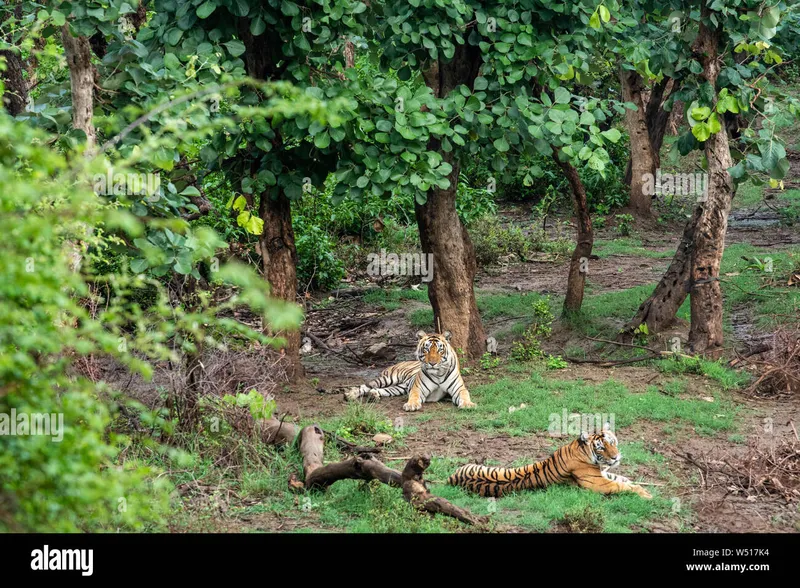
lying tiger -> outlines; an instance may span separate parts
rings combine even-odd
[[[464,383],[460,373],[460,365],[455,351],[449,343],[450,333],[438,334],[427,334],[421,330],[417,334],[419,340],[416,351],[417,360],[401,362],[384,370],[379,377],[366,384],[345,393],[346,400],[354,400],[368,395],[376,400],[383,397],[408,395],[408,400],[402,408],[406,411],[420,411],[423,402],[436,402],[449,395],[457,408],[471,408],[475,406]]]
[[[653,498],[645,489],[624,477],[601,470],[601,466],[611,467],[618,465],[622,457],[617,448],[617,438],[605,425],[601,433],[590,435],[584,432],[578,439],[556,450],[554,454],[545,460],[517,468],[488,467],[470,464],[459,467],[448,479],[448,484],[462,486],[483,496],[500,497],[505,493],[517,490],[542,488],[559,483],[572,483],[597,492],[608,494],[631,491],[646,499]]]

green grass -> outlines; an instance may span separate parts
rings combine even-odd
[[[349,442],[361,445],[371,445],[373,436],[378,433],[388,434],[393,437],[393,445],[404,446],[403,437],[415,432],[418,428],[407,425],[405,417],[401,416],[391,420],[374,405],[364,402],[348,402],[343,413],[328,419],[317,420],[325,431],[330,431]]]
[[[363,300],[368,303],[380,305],[390,311],[399,309],[402,305],[402,301],[413,300],[423,302],[428,302],[427,286],[421,286],[419,290],[407,289],[384,289],[371,291],[364,295]]]
[[[800,248],[796,247],[790,249],[760,248],[747,244],[735,244],[726,248],[721,268],[726,322],[730,323],[730,311],[735,308],[749,310],[755,319],[756,326],[765,327],[778,323],[785,323],[797,318],[800,305],[800,287],[785,287],[790,271],[800,268]],[[755,257],[762,261],[768,257],[772,259],[772,273],[753,268],[753,262],[741,258],[751,258]],[[724,274],[738,274],[730,277]],[[777,282],[769,286],[770,281]]]
[[[674,251],[656,251],[644,247],[640,239],[633,237],[621,237],[611,240],[596,240],[593,247],[593,252],[602,257],[606,257],[614,255],[633,256],[639,256],[651,258],[670,258],[674,255]]]
[[[509,317],[523,317],[519,319],[524,322],[525,317],[533,317],[532,305],[537,301],[546,297],[534,292],[515,294],[476,294],[476,300],[482,321],[491,321],[495,319]],[[433,323],[433,311],[429,308],[414,310],[410,316],[411,323],[416,327],[430,327]],[[555,308],[558,304],[551,299],[551,308]]]
[[[497,381],[474,387],[470,392],[478,405],[473,411],[459,411],[450,419],[454,424],[514,436],[524,436],[536,432],[547,432],[553,418],[559,418],[566,408],[567,413],[597,414],[613,416],[615,426],[624,428],[642,420],[679,424],[692,429],[698,434],[709,435],[733,429],[738,409],[723,393],[714,393],[714,403],[693,397],[685,398],[660,393],[657,386],[649,386],[644,393],[633,393],[623,384],[612,379],[598,385],[578,380],[558,380],[533,373],[527,379],[517,380],[502,378]],[[509,412],[509,406],[517,407],[525,402],[526,408]],[[576,432],[567,430],[570,436]]]
[[[735,208],[755,207],[762,201],[763,195],[763,186],[758,186],[749,181],[740,185],[737,189],[733,204]]]
[[[740,387],[749,381],[750,375],[730,369],[721,361],[712,361],[699,358],[688,359],[683,357],[675,358],[671,357],[660,361],[656,365],[658,369],[665,373],[676,374],[684,374],[688,373],[702,375],[718,382],[723,390],[730,390]]]

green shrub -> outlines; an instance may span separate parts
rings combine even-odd
[[[521,340],[517,340],[512,344],[511,357],[519,361],[529,361],[544,357],[544,353],[541,347],[541,339],[549,337],[552,332],[552,324],[554,317],[550,309],[550,302],[548,297],[537,299],[532,305],[533,317],[533,321],[524,332]]]
[[[634,217],[629,214],[619,214],[614,216],[617,223],[616,227],[616,231],[619,235],[624,236],[629,236],[632,234],[633,230]]]
[[[522,228],[514,226],[504,227],[496,216],[484,216],[470,223],[468,228],[475,250],[477,263],[481,266],[487,266],[497,264],[503,256],[513,254],[523,262],[527,259],[534,247],[531,237],[523,232]]]
[[[203,296],[191,309],[171,304],[161,282],[130,273],[126,264],[105,267],[106,275],[92,274],[91,259],[78,249],[85,262],[79,272],[73,269],[77,243],[86,243],[95,258],[123,234],[127,242],[144,234],[145,228],[136,217],[102,200],[91,191],[89,179],[100,167],[85,170],[86,161],[79,156],[67,158],[48,148],[51,138],[0,113],[0,229],[6,237],[0,264],[0,409],[3,428],[13,412],[30,420],[51,414],[50,434],[0,434],[0,531],[66,532],[162,529],[169,506],[169,481],[135,459],[120,460],[121,451],[131,447],[134,440],[111,429],[112,420],[121,406],[137,409],[105,385],[82,376],[81,367],[94,357],[109,357],[135,375],[152,377],[151,360],[182,362],[182,352],[195,350],[197,340],[212,350],[222,345],[208,334],[207,326],[266,343],[267,339],[237,322],[217,318],[219,311],[231,311],[232,305],[213,308],[210,296]],[[299,308],[267,298],[261,278],[241,268],[222,266],[216,278],[238,287],[238,305],[245,304],[258,311],[266,324],[287,329],[299,323]],[[143,410],[134,418],[169,437],[175,424],[162,409]],[[148,438],[139,441],[150,455],[165,455],[179,467],[184,453]],[[137,290],[151,286],[157,290],[155,301],[146,311],[131,298]],[[197,232],[186,229],[186,237],[212,245],[219,241],[210,229],[200,227]],[[188,259],[194,266],[200,258]]]
[[[343,263],[333,254],[336,245],[334,239],[318,225],[299,222],[295,228],[297,253],[298,257],[297,268],[298,283],[301,289],[324,290],[331,290],[338,286],[345,274]]]

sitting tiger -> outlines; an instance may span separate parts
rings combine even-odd
[[[375,399],[382,397],[408,395],[408,400],[402,408],[406,411],[420,411],[423,402],[436,402],[447,396],[451,397],[454,404],[459,408],[471,408],[475,406],[464,383],[460,373],[460,365],[455,351],[449,343],[450,333],[438,334],[427,334],[420,330],[417,334],[419,340],[416,351],[417,360],[401,362],[384,370],[380,376],[366,384],[345,393],[346,400],[354,400],[368,395]]]
[[[622,456],[618,450],[616,437],[605,425],[601,433],[590,435],[584,432],[579,438],[555,451],[553,455],[542,461],[516,468],[489,467],[470,464],[459,467],[448,479],[448,484],[461,486],[485,496],[500,497],[505,493],[517,490],[542,488],[559,483],[572,483],[597,492],[608,494],[631,491],[646,499],[653,498],[645,489],[624,477],[601,470],[601,466],[610,467],[618,465]]]

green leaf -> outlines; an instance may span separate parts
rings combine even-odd
[[[317,148],[323,149],[329,146],[331,141],[329,133],[326,131],[315,136],[314,143]]]
[[[235,210],[240,212],[244,211],[247,205],[247,201],[244,197],[240,195],[234,201],[232,207]]]
[[[289,16],[295,16],[299,14],[299,9],[298,5],[293,2],[290,2],[286,0],[281,1],[281,11],[284,15]]]
[[[164,66],[171,70],[180,69],[181,65],[179,58],[173,53],[166,53],[164,56]]]
[[[510,147],[508,143],[504,137],[494,140],[493,144],[498,151],[502,153],[509,151]]]
[[[217,4],[213,1],[209,0],[200,5],[196,10],[196,14],[200,19],[204,19],[211,15],[217,8]]]
[[[704,122],[701,122],[692,127],[692,133],[698,141],[703,142],[707,140],[711,135],[711,130],[708,124]]]
[[[264,32],[266,28],[266,24],[264,20],[259,16],[251,21],[250,27],[250,31],[253,36],[259,36]]]
[[[181,38],[183,34],[182,30],[178,28],[173,28],[167,35],[167,41],[169,45],[175,46],[179,43]]]
[[[181,195],[188,196],[201,196],[201,194],[199,190],[194,186],[189,185],[181,193]]]
[[[267,186],[273,186],[277,184],[277,179],[275,175],[271,171],[267,170],[262,170],[257,174],[259,179]]]
[[[249,220],[251,213],[248,211],[242,211],[237,217],[237,224],[242,227],[246,227],[245,226]]]
[[[568,104],[571,99],[571,93],[565,88],[560,86],[555,89],[554,96],[556,104]]]
[[[130,261],[130,270],[137,274],[144,272],[149,267],[149,263],[147,259],[141,258],[137,258],[139,259],[134,259]]]
[[[237,57],[241,55],[245,52],[245,45],[241,41],[237,40],[232,40],[222,44],[226,47],[233,57]]]
[[[771,173],[778,170],[780,160],[785,158],[786,156],[785,148],[777,141],[774,138],[765,143],[759,144],[759,148],[762,158],[762,162],[764,169]]]
[[[746,173],[746,168],[743,161],[741,161],[734,166],[728,169],[731,178],[737,181],[745,177]]]
[[[621,137],[621,134],[619,130],[612,128],[605,131],[602,131],[601,134],[604,138],[612,142],[613,143],[617,143]]]
[[[65,14],[57,10],[53,10],[51,14],[52,22],[54,26],[59,27],[63,26],[66,22]]]
[[[603,5],[601,5],[598,10],[599,10],[600,17],[603,22],[608,23],[610,20],[610,13],[608,9],[608,8]]]
[[[190,261],[186,259],[178,258],[172,268],[178,273],[182,275],[189,275],[192,271],[192,266]]]
[[[597,11],[590,16],[589,22],[589,26],[596,30],[600,30],[601,26],[601,20],[599,15]]]
[[[787,158],[783,157],[785,158],[778,160],[777,164],[769,170],[771,179],[781,180],[786,177],[787,174],[790,169],[790,164]]]
[[[263,233],[264,221],[260,218],[254,215],[251,215],[244,228],[251,234],[256,235],[260,235]]]
[[[697,121],[701,121],[705,120],[709,117],[711,113],[711,108],[704,106],[702,107],[696,107],[692,109],[690,114],[692,118]]]
[[[718,133],[721,129],[721,125],[719,121],[716,113],[712,113],[708,120],[709,129],[712,134]]]
[[[473,86],[474,90],[478,91],[485,90],[488,86],[488,81],[483,77],[476,77],[475,81]]]
[[[602,172],[605,168],[605,162],[594,152],[587,162],[587,166],[592,169],[596,171]]]

